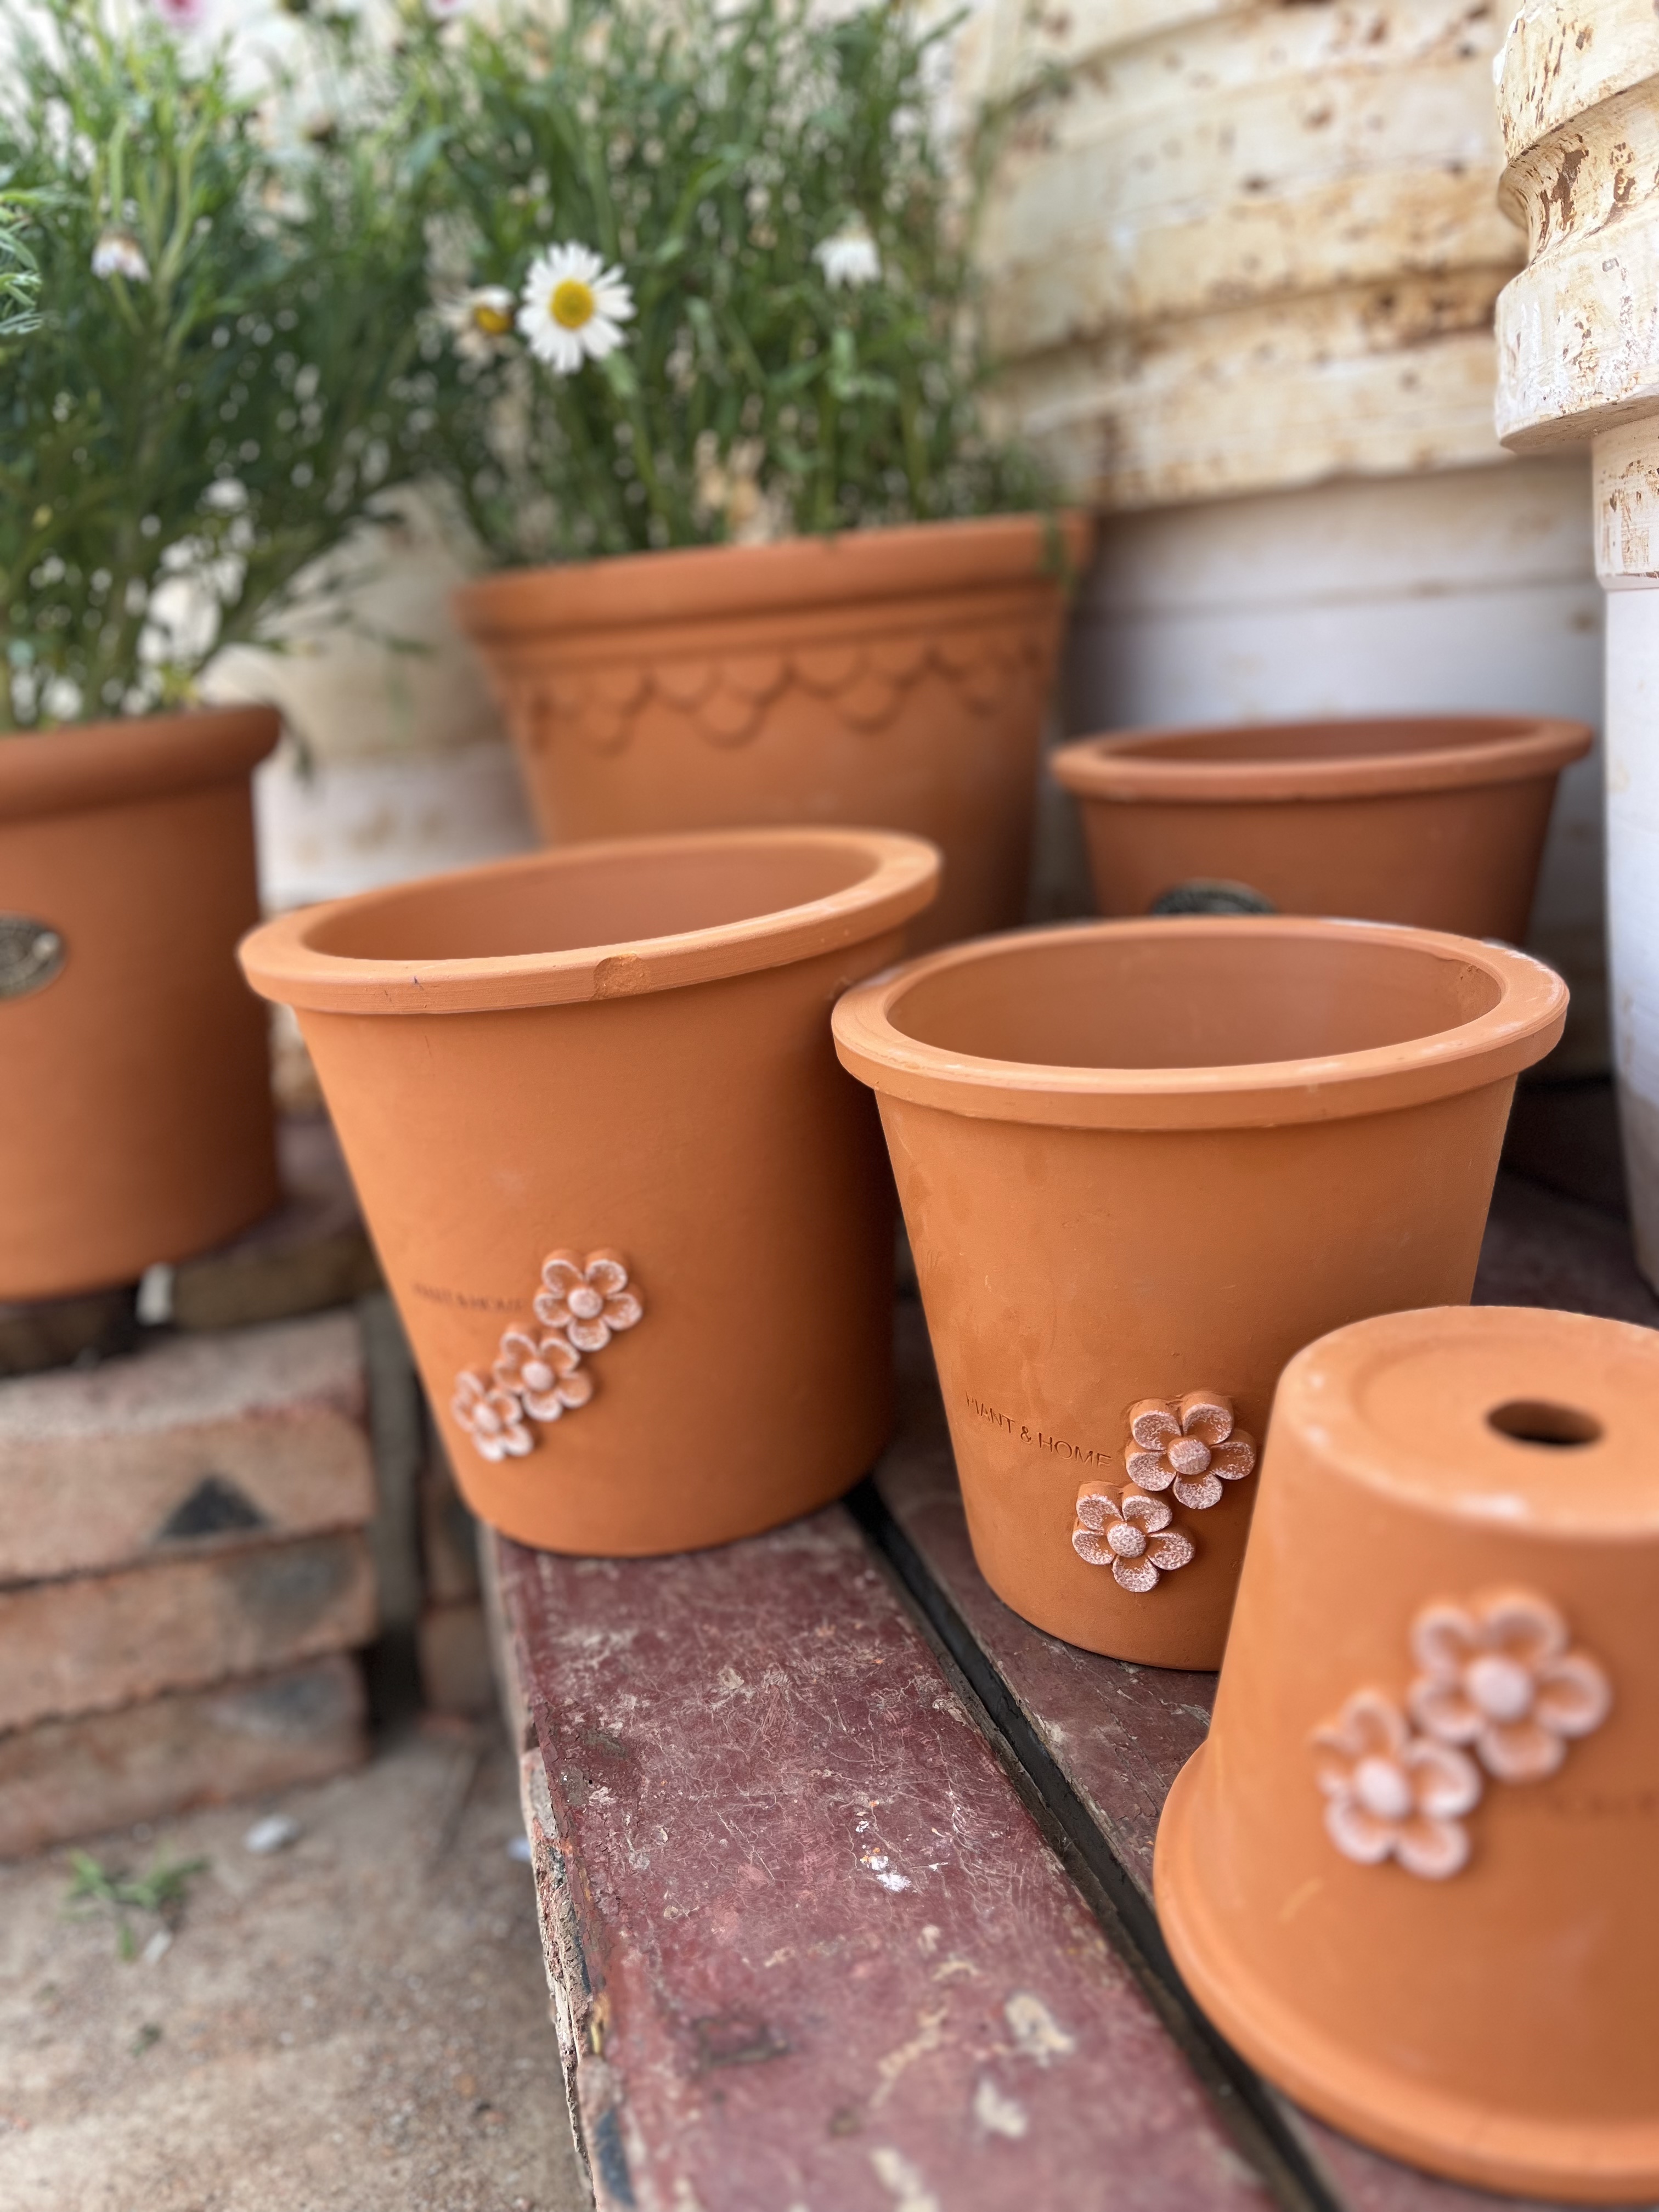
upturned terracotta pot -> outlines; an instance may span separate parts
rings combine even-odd
[[[1651,1443],[1659,1418],[1659,1337],[1646,1328],[1538,1310],[1473,1309],[1395,1315],[1352,1326],[1308,1347],[1285,1369],[1272,1413],[1262,1490],[1208,1741],[1182,1771],[1164,1812],[1154,1869],[1159,1918],[1182,1973],[1202,2007],[1268,2078],[1341,2128],[1401,2157],[1484,2188],[1585,2202],[1651,2203],[1659,2192],[1659,1674],[1653,1660],[1659,1606],[1659,1499]]]
[[[137,718],[0,738],[0,1301],[32,1301],[131,1281],[153,1262],[177,1261],[230,1238],[279,1202],[264,1013],[238,974],[234,945],[258,913],[249,775],[280,734],[276,714],[253,708]]]
[[[1228,909],[1351,915],[1520,942],[1525,935],[1559,772],[1589,750],[1593,733],[1583,723],[1473,715],[1311,721],[1234,727],[1133,731],[1081,740],[1051,757],[1055,778],[1079,800],[1097,906],[1105,915]]]
[[[467,1502],[489,1523],[527,1544],[576,1553],[648,1554],[720,1543],[815,1510],[855,1481],[879,1450],[890,1422],[890,1192],[870,1102],[835,1064],[829,1013],[841,991],[894,956],[938,881],[938,853],[918,840],[878,833],[796,830],[596,843],[481,867],[301,911],[265,925],[242,948],[254,988],[295,1008],[379,1252]]]
[[[1052,1635],[1122,1659],[1196,1669],[1219,1664],[1254,1499],[1256,1447],[1281,1368],[1310,1339],[1365,1314],[1468,1298],[1515,1078],[1559,1036],[1567,993],[1552,970],[1508,950],[1401,927],[1289,918],[1152,920],[1014,934],[931,955],[858,988],[836,1010],[842,1064],[877,1090],[945,1399],[975,1553],[989,1583],[1014,1609]]]
[[[455,600],[462,627],[480,651],[515,744],[542,832],[550,843],[739,824],[871,824],[926,836],[943,849],[946,866],[938,902],[916,923],[915,943],[933,944],[1017,923],[1024,914],[1042,718],[1052,686],[1068,574],[1082,563],[1091,536],[1087,520],[1025,515],[887,529],[769,545],[675,550],[506,573],[465,586]]]

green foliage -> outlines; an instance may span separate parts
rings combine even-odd
[[[299,573],[337,544],[416,465],[423,420],[416,324],[427,293],[420,210],[394,186],[388,142],[371,123],[284,148],[269,112],[233,86],[223,58],[194,58],[155,18],[137,12],[131,32],[109,33],[95,0],[45,0],[42,36],[17,33],[18,56],[0,87],[0,188],[20,228],[10,281],[38,283],[38,327],[7,338],[0,359],[0,731],[173,702],[218,645],[249,637],[291,592]],[[348,69],[349,33],[316,29],[318,68]]]
[[[1030,462],[986,437],[977,404],[986,368],[972,315],[969,229],[928,119],[931,46],[903,0],[815,22],[801,0],[570,1],[564,9],[435,27],[411,4],[392,76],[406,134],[409,188],[431,191],[440,323],[425,344],[438,381],[432,449],[478,536],[498,562],[565,557],[983,513],[1042,504],[1044,491]],[[520,288],[539,251],[572,242],[619,266],[637,308],[618,350],[562,376],[533,356],[520,334],[456,333],[467,287]],[[877,249],[879,278],[832,285],[817,249],[850,229]]]
[[[23,336],[37,326],[38,273],[33,256],[23,239],[21,213],[15,202],[0,194],[0,341]]]
[[[74,1915],[97,1911],[109,1911],[117,1923],[118,1954],[126,1960],[136,1957],[138,1947],[128,1915],[133,1910],[155,1916],[165,1928],[173,1928],[181,1917],[190,1881],[208,1866],[205,1858],[175,1863],[159,1859],[146,1875],[130,1875],[107,1870],[93,1856],[78,1850],[70,1852],[72,1876],[64,1906]]]

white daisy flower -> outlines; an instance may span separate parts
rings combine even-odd
[[[583,246],[569,243],[545,250],[531,265],[522,291],[517,326],[532,351],[557,374],[568,375],[580,369],[585,359],[601,360],[624,343],[620,325],[635,316],[632,291],[618,266],[605,270],[600,256]]]
[[[456,352],[465,360],[487,361],[499,353],[514,332],[515,304],[512,290],[498,285],[470,289],[445,301],[440,307],[440,319],[453,335]]]
[[[94,249],[91,264],[94,275],[105,281],[118,276],[134,283],[148,283],[151,274],[146,257],[137,240],[127,231],[109,228],[100,235]]]
[[[813,249],[813,258],[818,263],[831,289],[845,285],[854,289],[881,280],[882,264],[877,245],[862,219],[855,218]]]

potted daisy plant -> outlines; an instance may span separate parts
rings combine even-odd
[[[392,66],[412,156],[441,212],[430,228],[434,307],[428,325],[434,462],[495,571],[462,589],[459,607],[507,718],[544,834],[554,842],[657,830],[800,822],[874,823],[927,834],[946,851],[945,889],[926,932],[939,939],[1018,921],[1024,907],[1037,747],[1080,522],[1052,514],[1031,462],[988,428],[970,264],[972,196],[939,144],[931,88],[940,43],[902,0],[823,19],[794,0],[687,0],[677,8],[575,0],[556,15],[509,6],[489,16],[411,10]]]
[[[187,35],[188,9],[135,8],[117,30],[77,0],[40,0],[13,30],[0,103],[0,1301],[32,1301],[132,1281],[145,1267],[219,1243],[270,1207],[277,1198],[264,1018],[237,975],[233,948],[258,915],[249,774],[279,735],[270,709],[199,710],[195,678],[225,643],[249,637],[415,462],[420,414],[415,325],[426,282],[418,208],[394,190],[392,140],[374,129],[286,148],[222,56]]]

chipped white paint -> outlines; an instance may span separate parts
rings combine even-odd
[[[1005,2016],[1018,2052],[1042,2067],[1075,2054],[1078,2046],[1074,2037],[1060,2027],[1042,1999],[1033,1992],[1019,1991],[1012,1996],[1004,2007]]]
[[[1649,1279],[1659,1284],[1659,18],[1647,0],[1526,0],[1509,33],[1498,75],[1498,106],[1510,163],[1504,179],[1504,204],[1528,233],[1529,264],[1498,301],[1499,432],[1519,452],[1545,451],[1568,441],[1593,441],[1596,566],[1608,593],[1607,839],[1610,975],[1616,1068],[1638,1257]]]
[[[896,2148],[890,2146],[875,2146],[870,2152],[871,2163],[878,2179],[894,2200],[894,2212],[940,2212],[939,2200],[927,2185],[920,2169]]]
[[[890,1856],[880,1850],[870,1850],[860,1854],[860,1863],[869,1869],[881,1887],[895,1894],[908,1892],[912,1887],[911,1881],[893,1867]]]
[[[980,2079],[972,2105],[975,2119],[984,2130],[1012,2141],[1020,2140],[1028,2133],[1030,2124],[1028,2114],[1017,2100],[1001,2093],[988,2075]]]
[[[918,2015],[917,2033],[903,2044],[877,2059],[878,2085],[869,2100],[872,2112],[884,2105],[903,2074],[916,2062],[939,2048],[944,2039],[944,2027],[949,2007],[942,2005]]]

